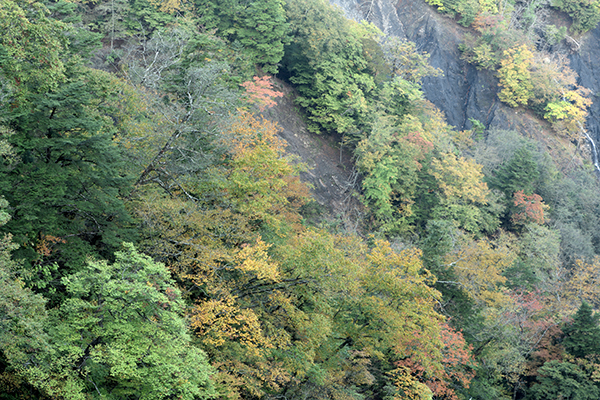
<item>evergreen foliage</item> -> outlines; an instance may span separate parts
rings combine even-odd
[[[591,306],[587,302],[583,302],[573,317],[573,322],[564,326],[563,330],[565,336],[563,343],[565,350],[570,354],[576,357],[581,358],[591,354],[600,354],[600,334],[599,317],[593,313]]]
[[[34,253],[38,242],[48,235],[60,238],[68,249],[43,262],[47,265],[59,260],[72,268],[86,256],[77,252],[87,252],[94,247],[108,256],[108,249],[133,236],[131,221],[121,197],[127,193],[131,180],[126,174],[123,158],[111,139],[116,130],[112,117],[118,117],[108,104],[118,95],[113,78],[99,71],[90,71],[73,65],[67,72],[66,79],[59,88],[46,93],[22,93],[22,103],[4,116],[16,132],[9,139],[20,162],[14,165],[3,165],[0,179],[1,193],[11,205],[13,219],[3,229],[13,232],[16,242],[23,246],[19,254],[30,262],[40,260],[41,254]]]
[[[570,30],[577,32],[585,32],[596,27],[600,19],[600,2],[596,1],[581,1],[553,0],[551,3],[553,7],[565,12],[573,19],[573,23]]]
[[[249,58],[253,64],[257,64],[267,73],[274,74],[278,72],[279,64],[284,54],[284,45],[288,43],[288,26],[284,9],[285,2],[281,0],[260,0],[251,2],[240,0],[196,0],[195,6],[201,16],[200,21],[209,29],[216,28],[216,34],[234,44],[239,43],[245,56]]]
[[[39,361],[36,352],[48,349],[48,338],[43,329],[48,316],[45,307],[46,301],[42,295],[33,293],[17,275],[18,264],[11,259],[11,251],[19,247],[12,242],[10,235],[5,235],[0,241],[0,370],[0,393],[4,396],[40,396],[22,375],[24,370],[29,363]],[[0,226],[5,224],[10,217],[5,210],[8,204],[4,199],[0,198]],[[7,151],[0,150],[0,156],[6,155]]]
[[[578,365],[568,362],[550,361],[543,366],[539,371],[538,383],[536,383],[532,386],[530,399],[543,400],[551,398],[559,398],[577,400],[588,400],[596,399],[600,394],[600,390],[596,384],[592,381],[586,372],[581,369]]]
[[[3,1],[0,5],[0,29],[3,33],[0,37],[0,54],[1,76],[13,90],[22,93],[25,87],[42,93],[48,90],[55,89],[63,81],[65,65],[59,54],[66,49],[65,24],[48,17],[48,11],[42,3],[32,0],[24,0],[22,1]]]
[[[520,190],[526,193],[530,194],[534,192],[536,182],[539,177],[539,173],[537,164],[534,160],[531,152],[525,147],[520,147],[505,164],[501,166],[489,184],[499,189],[508,197],[512,197],[514,193]]]

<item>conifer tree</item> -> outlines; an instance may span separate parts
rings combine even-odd
[[[568,325],[563,329],[566,336],[563,342],[563,346],[568,353],[576,357],[584,357],[591,354],[600,354],[600,335],[599,316],[594,314],[590,305],[584,301],[573,318],[572,324]]]
[[[534,192],[535,187],[534,185],[539,176],[536,163],[531,152],[525,147],[520,147],[514,154],[506,164],[502,165],[494,177],[489,179],[489,183],[492,188],[496,188],[505,193],[507,199],[512,199],[514,193],[520,190],[529,195]]]
[[[598,398],[600,391],[586,372],[579,366],[575,364],[567,362],[561,362],[556,359],[545,364],[539,371],[538,381],[532,387],[530,393],[530,398],[537,400],[557,399],[584,400],[593,400]]]
[[[100,251],[104,257],[109,257],[112,250],[124,240],[132,240],[131,221],[121,198],[130,182],[124,167],[124,159],[112,140],[120,128],[120,110],[114,105],[120,94],[117,79],[106,73],[84,67],[80,59],[68,53],[69,39],[63,24],[47,17],[48,12],[43,4],[29,0],[0,3],[0,31],[4,32],[0,40],[0,81],[6,82],[10,93],[0,103],[0,120],[15,132],[7,138],[18,162],[0,160],[0,196],[4,196],[10,205],[12,218],[0,231],[11,232],[16,243],[21,245],[15,257],[35,264],[40,276],[32,276],[32,285],[43,289],[50,280],[56,285],[60,280],[49,271],[56,261],[60,267],[76,268],[87,255]],[[62,250],[52,255],[42,247],[44,242],[49,236]],[[18,37],[29,37],[26,42]]]

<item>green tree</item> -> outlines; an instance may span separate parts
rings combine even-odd
[[[7,122],[16,132],[8,138],[20,160],[16,165],[0,164],[0,192],[11,205],[13,219],[3,228],[13,233],[16,242],[22,246],[17,252],[18,256],[36,264],[40,268],[46,268],[58,260],[60,267],[76,268],[87,254],[100,251],[108,258],[112,247],[133,236],[131,220],[121,197],[127,193],[131,180],[127,173],[122,154],[111,139],[119,129],[119,110],[112,105],[120,95],[116,79],[108,74],[74,65],[68,68],[65,81],[58,88],[48,91],[28,91],[25,87],[20,93],[22,101],[16,107],[3,109]],[[43,259],[35,250],[47,235],[60,238],[58,246],[68,250]],[[34,276],[35,283],[42,287],[48,283],[47,279]]]
[[[241,46],[245,55],[255,64],[262,68],[265,72],[273,74],[278,73],[278,65],[284,54],[284,46],[288,41],[288,27],[285,14],[283,0],[260,0],[256,1],[228,0],[195,0],[195,6],[201,16],[200,21],[208,28],[216,28],[218,36],[227,40],[235,46],[236,44]]]
[[[0,2],[0,29],[3,33],[0,38],[0,77],[7,80],[9,84],[19,88],[18,93],[23,93],[23,86],[39,91],[44,91],[57,88],[58,84],[64,80],[65,66],[60,56],[60,52],[65,49],[67,41],[64,33],[66,25],[48,17],[49,12],[42,3],[32,0],[7,1]],[[16,99],[13,99],[14,107]]]
[[[459,227],[465,230],[476,234],[482,231],[494,231],[498,225],[496,217],[491,211],[491,207],[487,207],[487,199],[489,195],[487,184],[483,181],[482,166],[473,160],[457,156],[453,153],[440,153],[437,158],[432,159],[428,173],[433,176],[439,189],[438,194],[439,204],[431,209],[431,214],[434,219],[450,219],[456,221]]]
[[[573,23],[570,29],[575,32],[580,32],[582,33],[595,28],[600,20],[600,2],[594,0],[590,1],[578,0],[553,0],[551,3],[552,6],[560,10],[565,12],[573,19]]]
[[[27,366],[40,361],[40,352],[48,350],[48,337],[43,328],[47,318],[45,306],[46,302],[41,295],[33,293],[30,289],[26,288],[17,273],[19,266],[11,258],[11,251],[19,247],[12,242],[10,234],[6,234],[0,240],[0,393],[7,396],[27,393],[31,396],[41,397],[28,384],[24,377]],[[0,197],[0,226],[4,225],[10,217],[5,210],[8,204],[4,199]],[[0,138],[0,157],[9,155],[9,149],[4,141]]]
[[[432,308],[439,294],[428,286],[434,278],[422,266],[420,250],[413,248],[395,252],[389,242],[375,239],[371,249],[355,237],[336,236],[323,231],[306,231],[294,238],[287,244],[276,249],[274,259],[280,262],[280,268],[284,276],[298,277],[301,281],[288,288],[286,297],[289,302],[280,313],[292,333],[292,343],[300,352],[284,348],[278,353],[285,357],[282,361],[296,370],[295,375],[306,376],[305,380],[293,383],[287,392],[295,397],[307,392],[307,397],[316,399],[339,398],[356,398],[362,390],[376,390],[373,385],[389,385],[392,392],[416,396],[430,391],[415,377],[394,369],[394,362],[410,358],[427,376],[440,376],[443,362],[441,328],[442,317]],[[351,355],[359,351],[366,363],[359,369],[349,370]],[[381,377],[380,369],[391,373]],[[358,381],[370,377],[370,381]]]
[[[285,7],[291,30],[291,43],[286,47],[282,71],[297,88],[300,95],[295,101],[307,111],[311,130],[342,133],[353,132],[356,128],[356,124],[366,113],[368,96],[375,88],[374,79],[369,69],[371,57],[365,57],[364,50],[365,39],[376,39],[381,34],[374,27],[347,20],[340,10],[333,8],[326,0],[299,0],[287,2]]]
[[[535,191],[537,182],[540,176],[537,164],[533,157],[533,154],[527,147],[523,146],[516,151],[508,161],[499,166],[493,177],[488,178],[489,186],[500,190],[505,194],[507,201],[511,201],[515,193],[519,191],[529,195]]]
[[[479,13],[496,9],[497,11],[497,6],[494,1],[479,0],[481,1],[473,0],[427,0],[427,3],[431,5],[436,6],[439,11],[452,17],[460,16],[458,23],[464,26],[468,26],[472,24],[475,18]]]
[[[600,354],[600,335],[599,316],[594,314],[590,305],[584,301],[574,316],[572,324],[567,324],[563,329],[565,336],[563,343],[565,350],[570,354],[576,357],[582,358],[591,354]]]
[[[46,359],[27,374],[31,383],[50,395],[75,399],[94,398],[124,399],[133,396],[140,399],[163,399],[176,397],[189,400],[212,398],[215,393],[210,377],[212,371],[203,352],[192,346],[183,315],[185,305],[165,266],[137,252],[131,244],[124,244],[124,250],[116,253],[116,261],[111,264],[105,261],[89,261],[86,269],[62,279],[70,298],[58,309],[51,311],[46,328],[51,342],[52,352],[48,353]]]
[[[588,373],[579,366],[569,362],[562,362],[555,360],[543,364],[545,365],[538,370],[537,382],[530,388],[531,398],[537,400],[555,399],[576,400],[588,400],[597,399],[600,394],[600,389],[592,380]]]
[[[394,124],[396,118],[381,116],[375,121],[371,134],[357,145],[355,152],[359,171],[365,175],[362,183],[366,204],[372,207],[372,212],[385,227],[389,231],[402,231],[408,228],[408,219],[412,214],[411,204],[413,203],[419,181],[419,172],[422,167],[421,163],[433,148],[433,143],[426,139],[423,127],[419,120],[411,115],[406,115],[399,124]]]

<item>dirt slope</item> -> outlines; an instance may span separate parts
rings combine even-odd
[[[339,146],[339,138],[328,135],[318,135],[309,132],[294,102],[296,94],[290,86],[279,80],[274,79],[276,88],[284,93],[284,97],[277,99],[277,106],[266,110],[262,113],[265,118],[278,123],[281,128],[280,136],[288,145],[286,149],[288,153],[298,156],[301,162],[307,164],[308,170],[300,175],[302,180],[310,184],[314,199],[319,205],[321,216],[318,220],[341,224],[341,228],[352,231],[357,231],[363,208],[357,198],[358,178],[352,162],[350,149]]]

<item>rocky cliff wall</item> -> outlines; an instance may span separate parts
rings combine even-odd
[[[357,20],[365,19],[377,25],[385,34],[398,36],[415,42],[419,50],[428,52],[431,56],[430,64],[444,71],[444,76],[423,79],[423,88],[426,98],[445,112],[448,123],[459,129],[467,129],[471,127],[470,118],[477,119],[489,127],[495,127],[503,129],[514,129],[532,134],[548,129],[547,124],[533,117],[531,112],[520,109],[513,109],[501,103],[498,99],[498,79],[488,71],[481,71],[461,60],[458,45],[466,29],[436,12],[422,0],[329,0],[342,8],[348,17]],[[600,27],[588,33],[581,43],[580,53],[571,55],[571,67],[579,74],[581,84],[600,94]],[[596,141],[600,141],[600,98],[594,97],[595,102],[590,111],[588,127]]]
[[[589,111],[589,115],[586,126],[591,135],[597,143],[600,141],[600,27],[599,27],[587,33],[581,40],[581,47],[579,52],[570,56],[571,64],[571,68],[578,73],[580,84],[592,90],[594,102]]]

